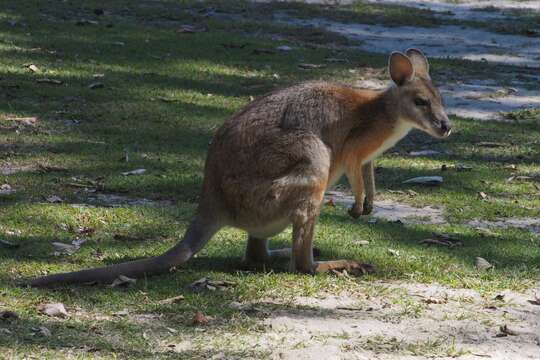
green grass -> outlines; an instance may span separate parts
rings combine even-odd
[[[176,343],[188,338],[197,345],[183,356],[208,359],[228,342],[227,358],[264,357],[266,353],[247,349],[237,339],[219,338],[227,333],[263,332],[254,317],[228,307],[229,302],[312,295],[322,291],[358,290],[358,282],[330,275],[307,276],[286,273],[287,262],[279,262],[265,271],[243,271],[241,261],[246,234],[232,229],[220,232],[204,250],[184,267],[171,274],[142,280],[127,290],[87,287],[41,290],[18,288],[15,283],[21,278],[117,262],[161,253],[181,237],[197,203],[206,149],[213,133],[228,116],[255,97],[277,87],[309,79],[355,80],[348,69],[385,66],[386,57],[332,46],[335,41],[346,41],[324,31],[308,33],[267,24],[268,34],[281,35],[281,40],[256,31],[256,23],[204,17],[205,8],[227,8],[223,5],[183,1],[144,2],[115,1],[105,6],[106,14],[99,17],[92,12],[101,2],[20,2],[6,4],[0,12],[0,89],[0,168],[28,167],[26,171],[0,176],[0,184],[9,183],[16,193],[0,197],[0,238],[20,245],[15,249],[0,247],[0,309],[16,310],[21,319],[11,324],[0,324],[11,332],[0,337],[2,356],[20,359],[25,353],[52,359],[63,357],[173,358],[179,355],[155,344],[158,335]],[[350,219],[343,208],[323,207],[315,241],[324,259],[349,258],[372,263],[378,272],[361,280],[404,280],[441,283],[449,286],[473,288],[488,293],[505,288],[521,290],[539,280],[540,238],[524,230],[494,230],[496,237],[484,237],[465,223],[469,220],[540,216],[538,113],[517,114],[513,123],[480,123],[454,118],[456,133],[443,143],[414,132],[391,153],[378,161],[378,198],[390,198],[416,205],[444,206],[448,225],[403,225],[380,221],[374,224]],[[100,191],[129,197],[172,201],[173,206],[115,206],[75,207],[93,195],[72,183],[98,182]],[[71,242],[80,226],[95,230],[81,250],[70,256],[53,257],[52,241]],[[444,175],[444,185],[437,188],[414,187],[418,195],[412,198],[387,191],[410,189],[400,182],[416,175]],[[234,281],[237,285],[228,291],[193,294],[183,287],[204,276]],[[489,74],[493,67],[451,60],[433,61],[434,78],[448,69]],[[434,231],[450,233],[464,242],[463,248],[425,247],[417,243]],[[37,304],[61,300],[75,316],[66,320],[52,320],[36,313]],[[410,158],[405,152],[423,146],[448,150],[452,154],[434,158]],[[216,318],[204,333],[190,325],[196,309]],[[299,62],[323,63],[327,57],[345,57],[350,63],[328,63],[325,68],[308,71],[296,68]],[[160,318],[144,326],[129,317],[112,315],[125,308],[132,314],[152,314]],[[493,271],[478,273],[474,267],[474,257],[481,256],[497,265]],[[10,130],[14,117],[38,117],[37,125]],[[181,24],[207,25],[210,31],[193,34],[176,33]],[[254,49],[272,49],[285,43],[295,48],[289,53],[254,54]],[[381,17],[403,17],[399,9],[369,7]],[[472,172],[441,171],[441,166],[461,163],[473,166]],[[31,334],[34,326],[46,326],[54,333],[50,339]],[[290,241],[290,230],[271,240],[272,247],[287,245]],[[172,305],[158,305],[159,299],[184,294],[185,301]],[[479,141],[503,141],[510,146],[490,149],[476,146]],[[511,173],[533,176],[532,181],[506,182]],[[237,1],[226,9],[254,11],[252,7]],[[146,174],[128,177],[120,173],[139,168],[147,169]],[[62,86],[36,83],[44,77],[63,81]],[[62,197],[62,204],[49,204],[45,199],[53,194]],[[98,24],[75,25],[79,19],[96,20]],[[356,239],[369,239],[369,246],[352,245]],[[222,44],[248,44],[240,49],[225,48]],[[34,74],[23,64],[34,64],[41,70]],[[96,80],[104,84],[104,88],[88,89]],[[479,190],[489,194],[488,201],[478,199]],[[388,248],[399,250],[400,257],[389,256]],[[37,164],[63,169],[38,170]],[[213,338],[213,348],[204,347],[209,338]],[[515,172],[504,167],[515,163]],[[123,161],[127,151],[129,162]]]

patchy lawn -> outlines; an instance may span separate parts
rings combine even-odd
[[[484,121],[453,116],[456,132],[446,141],[437,141],[415,131],[377,162],[378,215],[353,221],[339,202],[323,207],[315,241],[323,259],[349,258],[373,264],[377,272],[358,279],[345,274],[308,276],[287,273],[286,260],[265,269],[244,269],[241,262],[246,234],[233,229],[222,231],[186,266],[167,275],[141,280],[126,289],[102,287],[73,287],[50,290],[19,288],[16,282],[22,278],[118,262],[161,253],[181,237],[197,203],[207,145],[213,133],[226,118],[253,98],[270,90],[308,79],[330,79],[355,84],[385,80],[386,51],[365,49],[349,33],[287,20],[325,17],[334,22],[416,27],[422,29],[449,26],[476,26],[483,31],[527,35],[534,53],[538,39],[511,25],[518,22],[502,15],[492,29],[471,18],[446,18],[429,9],[418,12],[401,6],[361,3],[340,7],[234,2],[157,1],[116,1],[103,6],[102,2],[14,1],[0,9],[0,239],[9,242],[0,244],[0,311],[16,311],[18,320],[0,320],[0,348],[5,358],[238,358],[315,358],[323,351],[338,357],[362,356],[369,358],[488,356],[503,359],[538,355],[540,306],[530,303],[540,282],[540,188],[540,122],[538,108],[507,108],[502,105],[523,94],[519,101],[534,104],[540,73],[538,68],[493,61],[438,58],[431,61],[434,80],[452,93],[452,84],[490,80],[494,95],[481,88],[481,98],[466,98],[470,107],[482,101],[500,103],[504,121]],[[430,212],[397,219],[382,215],[389,204],[418,208],[431,207],[441,212],[443,221],[432,224]],[[200,278],[233,282],[222,290],[193,292],[185,287]],[[62,319],[38,313],[38,304],[64,302],[70,317]],[[435,187],[407,185],[402,181],[417,176],[443,176],[445,182]],[[72,254],[54,255],[53,242],[70,243],[78,238],[87,240]],[[458,246],[419,244],[434,233],[445,233],[458,241]],[[290,229],[271,240],[272,248],[290,243]],[[475,265],[477,256],[485,259],[494,267],[480,272]],[[207,325],[192,325],[197,310],[210,320]],[[170,305],[160,301],[180,294],[185,298]],[[349,187],[344,180],[336,188],[346,197]],[[314,69],[299,69],[299,63],[324,65]],[[529,22],[536,13],[515,12]],[[518,86],[519,94],[495,92]],[[413,38],[396,51],[416,45]],[[145,172],[127,176],[121,173],[139,169]]]

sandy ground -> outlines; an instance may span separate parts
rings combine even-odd
[[[232,302],[229,306],[255,320],[257,331],[238,333],[231,330],[199,338],[195,335],[184,337],[181,342],[167,334],[162,321],[143,314],[128,315],[127,320],[154,330],[146,332],[148,341],[156,344],[155,351],[159,353],[188,353],[206,349],[213,352],[220,349],[211,359],[228,359],[228,355],[249,349],[252,353],[269,355],[271,359],[307,360],[318,359],[339,360],[343,359],[382,360],[409,359],[486,359],[503,360],[540,359],[540,306],[532,302],[536,295],[533,290],[523,293],[508,291],[488,296],[469,289],[454,289],[435,284],[378,281],[356,283],[354,293],[319,293],[313,296],[290,299],[268,299],[246,303]],[[259,356],[243,355],[243,359],[255,359]]]
[[[532,292],[525,294],[506,292],[499,295],[502,300],[485,298],[475,291],[464,289],[450,289],[435,284],[379,283],[365,284],[377,289],[375,296],[363,293],[355,294],[325,295],[315,298],[297,298],[291,308],[273,312],[264,322],[272,328],[265,336],[282,342],[281,348],[274,351],[275,359],[318,359],[323,353],[325,359],[408,359],[449,358],[460,354],[460,359],[540,359],[540,307],[529,302],[533,297]],[[504,324],[512,335],[505,334],[501,329]],[[301,341],[302,348],[294,348]]]

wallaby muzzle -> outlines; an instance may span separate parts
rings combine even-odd
[[[437,114],[432,124],[432,128],[436,133],[435,135],[440,138],[445,138],[449,136],[451,132],[452,128],[450,121],[445,113],[441,113],[443,114]]]

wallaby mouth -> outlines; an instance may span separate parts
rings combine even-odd
[[[440,129],[441,137],[445,138],[449,136],[451,134],[452,128],[449,122],[445,121],[442,121],[440,125]]]
[[[442,115],[444,116],[437,117],[432,121],[431,126],[431,130],[433,131],[430,131],[433,135],[439,138],[444,138],[448,137],[451,133],[452,129],[451,123],[446,115]]]

